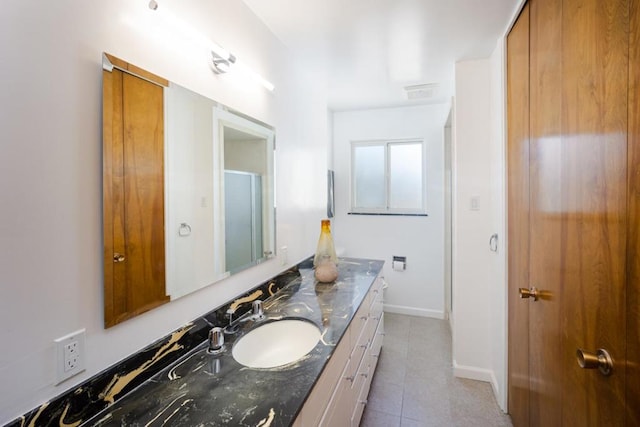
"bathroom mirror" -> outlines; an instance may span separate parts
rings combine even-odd
[[[103,60],[103,165],[105,304],[105,327],[111,326],[167,302],[209,285],[272,257],[275,252],[274,151],[275,132],[273,128],[210,99],[105,53]]]

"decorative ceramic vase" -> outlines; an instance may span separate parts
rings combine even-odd
[[[337,258],[330,228],[330,220],[321,220],[321,231],[316,252],[314,259],[315,275],[317,280],[324,283],[332,282],[336,280],[338,275],[337,268]]]
[[[315,268],[315,276],[318,281],[324,283],[330,283],[335,281],[338,276],[338,272],[336,264],[331,259],[328,255],[324,255]]]

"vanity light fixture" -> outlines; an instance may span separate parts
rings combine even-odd
[[[221,55],[214,51],[211,52],[212,56],[213,70],[216,74],[223,74],[229,71],[232,64],[236,62],[235,55],[229,54],[225,57]]]
[[[260,84],[270,92],[274,92],[274,85],[242,62],[238,62],[236,56],[230,53],[195,30],[187,24],[179,20],[164,7],[159,9],[158,0],[149,0],[148,7],[161,18],[164,23],[175,32],[187,39],[197,47],[205,49],[211,53],[212,57],[212,70],[217,74],[223,74],[229,72],[233,64],[233,74],[238,76],[245,81],[250,81]]]

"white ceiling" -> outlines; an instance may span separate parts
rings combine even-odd
[[[488,57],[494,49],[497,40],[504,32],[521,0],[243,0],[294,54],[317,70],[327,70],[329,108],[339,110],[405,105],[420,103],[447,102],[453,94],[455,62],[459,60]],[[404,86],[437,82],[439,86],[430,100],[408,101],[403,90]]]

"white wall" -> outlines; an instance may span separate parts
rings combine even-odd
[[[333,227],[335,245],[344,248],[347,256],[374,258],[386,261],[385,274],[389,287],[385,295],[385,311],[440,318],[444,318],[444,151],[443,130],[449,110],[449,105],[440,104],[412,107],[340,112],[334,113],[333,142],[335,177],[336,216]],[[348,215],[350,200],[350,142],[356,140],[377,139],[382,138],[396,139],[423,138],[426,142],[427,166],[427,217]],[[407,256],[407,269],[402,272],[391,270],[392,255]]]
[[[213,101],[177,85],[173,84],[164,90],[165,98],[165,150],[166,155],[165,216],[166,262],[166,290],[173,300],[213,283],[224,276],[225,271],[218,262],[211,262],[216,256],[214,241],[214,190],[213,143]],[[179,235],[182,223],[192,228],[187,237]]]
[[[273,94],[259,86],[241,82],[231,74],[216,76],[210,71],[208,52],[195,50],[190,42],[153,26],[158,22],[145,1],[115,0],[102,2],[6,0],[0,18],[0,50],[3,56],[0,72],[0,127],[3,131],[0,148],[0,341],[4,343],[0,355],[0,424],[10,420],[93,375],[158,338],[277,273],[282,267],[275,259],[107,330],[103,329],[102,255],[101,52],[106,51],[277,127],[277,246],[288,246],[288,266],[313,252],[317,239],[320,219],[325,215],[326,189],[327,115],[321,76],[309,77],[264,25],[240,2],[217,0],[194,0],[186,2],[161,2],[160,8],[172,7],[176,16],[238,56],[243,61],[277,85]],[[87,328],[86,372],[55,387],[53,339],[81,328]]]
[[[454,314],[453,347],[454,369],[458,375],[479,379],[490,380],[491,364],[490,325],[489,268],[493,256],[487,244],[491,233],[491,161],[490,138],[491,121],[490,108],[490,61],[485,59],[460,62],[456,64],[456,98],[454,118],[455,131],[453,144],[454,204],[454,236],[453,243],[454,259],[453,296]],[[474,197],[478,199],[478,210],[471,210],[471,201]]]
[[[505,149],[506,145],[505,88],[505,46],[503,38],[499,38],[495,49],[490,58],[490,80],[491,96],[490,100],[491,122],[491,232],[498,234],[497,253],[492,253],[492,259],[489,265],[489,273],[490,329],[492,384],[500,407],[506,412],[507,406],[507,381],[506,374],[507,352],[506,342],[507,332],[507,305],[506,255],[505,244],[507,236],[506,225],[506,203],[505,190],[506,172]]]
[[[504,243],[505,235],[504,189],[504,92],[503,45],[501,38],[491,58],[458,62],[456,66],[456,99],[454,112],[453,171],[454,176],[453,299],[454,313],[453,338],[454,375],[490,382],[500,406],[506,410],[506,295]],[[489,251],[489,238],[494,232],[499,234],[498,252]],[[478,210],[471,210],[471,198],[478,198]]]

